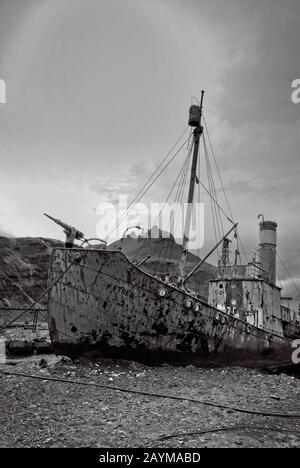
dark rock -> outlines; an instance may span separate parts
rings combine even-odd
[[[33,342],[17,340],[12,340],[8,342],[7,341],[6,346],[7,352],[12,355],[20,355],[24,356],[25,355],[29,355],[33,354],[34,350],[34,346]]]
[[[34,350],[35,350],[37,354],[48,354],[53,353],[53,349],[51,343],[44,341],[38,341],[34,343]]]
[[[46,359],[42,358],[39,362],[39,367],[42,368],[42,369],[47,367],[48,365],[48,363]]]

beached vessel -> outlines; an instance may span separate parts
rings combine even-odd
[[[77,247],[72,244],[75,238],[83,238],[83,234],[76,235],[76,230],[70,231],[64,226],[65,231],[69,234],[67,247],[54,249],[50,260],[48,311],[50,336],[55,352],[74,357],[81,353],[95,351],[106,355],[141,360],[151,363],[169,361],[181,363],[190,362],[199,365],[218,363],[254,366],[289,363],[293,350],[291,328],[288,336],[285,332],[288,323],[297,323],[298,317],[293,317],[281,307],[280,288],[276,286],[276,223],[262,219],[260,223],[260,238],[257,256],[254,261],[244,265],[238,263],[239,251],[235,251],[235,260],[231,262],[229,253],[230,237],[237,238],[237,224],[227,217],[231,223],[230,229],[219,240],[207,256],[187,272],[188,241],[196,185],[200,183],[197,173],[200,140],[203,136],[202,117],[203,93],[200,102],[190,107],[189,125],[193,129],[189,147],[191,162],[188,196],[181,255],[178,259],[179,274],[177,279],[151,272],[147,266],[147,260],[138,263],[127,257],[122,250],[108,247],[103,243],[96,247]],[[208,298],[204,298],[190,283],[206,260],[217,248],[221,248],[221,253],[214,277],[210,282]],[[212,201],[220,209],[215,193],[210,191]]]

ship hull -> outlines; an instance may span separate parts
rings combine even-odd
[[[133,359],[153,364],[160,362],[169,362],[181,364],[192,363],[196,365],[245,365],[253,367],[268,365],[286,364],[291,362],[292,349],[290,340],[250,325],[239,319],[219,310],[190,294],[164,282],[134,265],[121,251],[74,249],[55,249],[51,257],[49,275],[49,285],[54,284],[49,293],[48,304],[48,314],[50,338],[56,353],[74,357],[87,352],[92,353],[96,352],[107,356]]]

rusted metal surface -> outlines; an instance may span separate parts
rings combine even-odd
[[[211,355],[227,362],[234,358],[241,360],[252,358],[256,363],[268,356],[269,360],[279,361],[288,360],[291,353],[291,345],[290,341],[278,335],[269,333],[242,320],[219,310],[183,291],[154,277],[132,264],[121,251],[68,249],[55,249],[52,254],[49,277],[49,285],[72,263],[74,264],[54,287],[49,295],[48,308],[50,337],[56,350],[71,356],[85,350],[96,349],[111,352],[130,350],[137,358],[142,353],[174,354],[179,357],[183,355],[191,355],[200,364]]]
[[[245,321],[250,324],[278,335],[283,336],[283,332],[282,315],[280,301],[280,289],[260,279],[249,279],[233,278],[229,280],[221,279],[210,282],[209,301],[213,306]]]

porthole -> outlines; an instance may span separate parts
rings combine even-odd
[[[161,288],[158,292],[158,295],[161,297],[165,297],[166,295],[166,290],[162,289]]]
[[[220,321],[220,313],[218,312],[216,312],[214,319],[217,323],[218,322]]]

